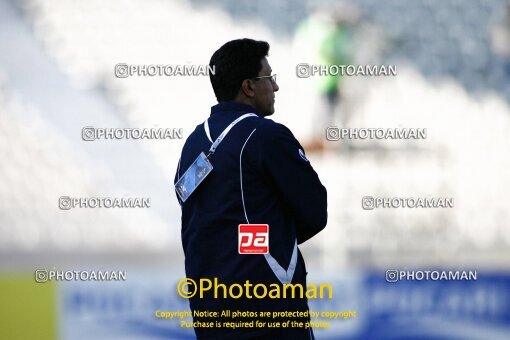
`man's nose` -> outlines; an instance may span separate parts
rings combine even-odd
[[[276,93],[279,89],[279,87],[277,83],[275,82],[273,83],[272,84],[274,93],[275,91]]]

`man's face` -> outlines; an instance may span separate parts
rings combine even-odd
[[[272,115],[274,113],[275,93],[279,88],[275,81],[275,84],[270,77],[266,78],[258,79],[253,79],[253,89],[255,94],[253,98],[254,107],[262,114],[266,116]],[[270,76],[272,74],[272,70],[268,63],[267,58],[264,57],[261,61],[262,68],[258,75],[259,77]]]

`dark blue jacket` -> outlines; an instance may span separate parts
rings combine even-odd
[[[186,276],[197,281],[201,278],[218,278],[220,283],[244,283],[248,280],[254,285],[258,283],[268,284],[299,283],[306,287],[306,270],[304,261],[296,245],[310,239],[325,227],[327,220],[327,192],[305,155],[303,149],[287,127],[264,117],[251,106],[234,102],[222,102],[212,107],[208,122],[211,140],[207,136],[203,123],[197,126],[185,142],[176,174],[176,181],[202,151],[207,155],[212,143],[231,122],[245,113],[254,113],[258,116],[246,118],[233,127],[223,140],[210,160],[214,168],[197,189],[184,203],[180,202],[182,209],[182,239],[185,256]],[[284,310],[308,310],[306,299],[214,299],[211,295],[201,299],[196,297],[190,300],[192,310],[248,310],[261,311]],[[269,224],[269,255],[242,255],[238,253],[238,224]],[[214,336],[227,339],[232,329],[195,329],[199,337]],[[260,333],[265,330],[238,329],[235,333],[235,338],[241,338],[245,335]]]

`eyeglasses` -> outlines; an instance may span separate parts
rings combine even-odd
[[[276,76],[278,75],[274,74],[273,75],[265,76],[254,77],[250,79],[256,79],[271,78],[269,79],[273,82],[272,83],[276,84]]]

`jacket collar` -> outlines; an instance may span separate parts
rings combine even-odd
[[[262,115],[258,112],[257,112],[255,108],[249,105],[233,101],[224,101],[226,102],[221,102],[211,107],[211,115],[213,115],[219,112],[235,112],[240,114],[249,113],[254,113],[262,117]]]

